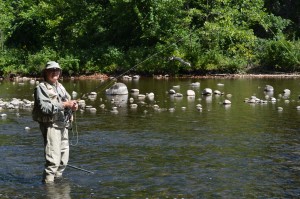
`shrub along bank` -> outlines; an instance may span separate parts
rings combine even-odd
[[[178,75],[183,74],[233,73],[246,73],[250,71],[289,72],[300,72],[300,23],[299,18],[300,2],[295,0],[284,2],[280,0],[253,0],[233,1],[227,0],[217,1],[207,0],[141,1],[114,0],[100,1],[63,0],[51,1],[44,1],[29,0],[25,1],[1,1],[0,6],[0,75],[17,74],[35,76],[39,75],[46,62],[51,59],[59,62],[65,75],[72,76],[98,73],[113,74],[121,74],[125,72],[145,75],[160,74]]]

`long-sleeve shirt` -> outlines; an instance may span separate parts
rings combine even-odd
[[[47,82],[42,82],[35,88],[34,93],[34,106],[32,114],[33,118],[33,120],[37,121],[41,123],[48,123],[53,124],[54,127],[64,127],[68,124],[66,124],[66,119],[65,110],[63,106],[63,101],[70,100],[71,98],[67,91],[66,90],[61,84],[57,82],[56,84],[51,84]]]

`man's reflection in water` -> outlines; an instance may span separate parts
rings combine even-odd
[[[71,192],[71,188],[70,184],[66,180],[62,180],[62,181],[49,184],[45,184],[46,194],[46,198],[49,199],[71,199],[70,192]]]

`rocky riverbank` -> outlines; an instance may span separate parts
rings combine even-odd
[[[178,75],[174,76],[166,74],[165,74],[146,76],[143,77],[152,77],[156,79],[181,78],[204,79],[213,78],[218,78],[222,79],[223,78],[228,79],[249,78],[300,78],[300,73],[263,73],[259,74],[257,73],[253,73],[251,74],[217,74],[195,75]],[[94,74],[89,75],[69,76],[64,76],[61,78],[66,79],[97,79],[104,80],[116,78],[119,79],[125,79],[132,78],[138,75],[112,75],[96,73]],[[41,80],[44,78],[40,77],[26,77],[16,76],[12,78],[8,78],[0,77],[0,81],[9,80],[23,81],[30,80]]]
[[[300,73],[253,73],[249,74],[216,74],[196,75],[178,75],[174,76],[166,74],[167,75],[159,74],[161,75],[157,75],[147,76],[148,77],[152,77],[156,79],[178,78],[190,78],[197,79],[218,78],[300,78]],[[97,74],[93,74],[91,75],[83,75],[76,77],[73,78],[78,79],[107,79],[116,77],[119,78],[129,78],[134,76],[132,75],[122,75],[124,76],[117,75]]]

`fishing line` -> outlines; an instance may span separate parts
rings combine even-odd
[[[286,47],[285,48],[294,59],[297,63],[300,63],[298,59],[294,54],[295,53],[292,53],[284,43],[279,39],[276,40],[279,41],[282,45],[282,46]],[[276,34],[270,29],[267,29],[273,34],[276,38]]]
[[[289,53],[294,59],[297,63],[300,63],[300,61],[298,59],[288,48],[280,39],[275,39],[281,43],[281,44]],[[274,36],[276,38],[277,35],[273,32],[271,28],[268,28],[268,27],[267,23],[265,23],[264,19],[263,18],[259,16],[260,20],[265,24],[267,25],[264,26],[266,26],[266,30],[271,32]]]
[[[172,46],[177,44],[182,41],[187,39],[190,38],[193,33],[193,31],[189,30],[189,33],[178,40],[166,46],[167,47],[163,49],[153,54],[152,54],[142,61],[136,64],[132,67],[127,70],[116,77],[108,81],[108,83],[98,92],[102,92],[103,91],[110,86],[112,86],[115,81],[116,80],[117,80],[122,76],[128,73],[135,68],[141,65],[147,61],[158,55],[162,53],[168,49]],[[146,20],[146,16],[147,18],[150,14],[151,13],[146,13],[145,16],[140,19],[139,15],[137,15],[137,20],[135,21],[139,24],[138,19],[140,22],[140,23]],[[93,89],[97,91],[102,85],[101,84],[97,86]],[[188,7],[187,14],[188,12],[187,16],[190,17],[190,10]],[[82,95],[82,98],[86,96],[85,95],[93,91],[91,91]],[[138,28],[137,24],[134,29],[135,30],[139,29]],[[141,10],[145,10],[145,7],[147,6],[143,6]],[[180,25],[184,26],[184,22]],[[144,29],[143,26],[142,29]]]
[[[103,91],[110,86],[112,86],[114,81],[118,79],[125,74],[142,63],[141,61],[141,63],[134,66],[128,70],[114,78],[112,78],[110,82],[109,80],[108,83],[98,92],[102,92]],[[151,14],[149,13],[148,13],[143,17],[141,19],[139,14],[137,14],[137,19],[134,21],[138,24],[142,24],[142,22],[144,22],[146,18]],[[103,86],[101,84],[97,86],[91,91],[82,95],[82,98],[86,98],[84,97],[89,94],[91,92],[95,90],[97,91],[99,87]],[[140,13],[145,10],[146,6],[147,5],[144,5],[141,10],[141,12],[139,9],[139,13]],[[133,30],[134,31],[136,31],[138,29],[138,25],[136,25]],[[142,27],[141,29],[143,29]]]
[[[78,133],[79,135],[77,127],[76,115],[76,111],[74,111],[73,114],[73,121],[71,121],[72,130],[71,128],[72,136],[72,138],[75,137],[75,135],[74,135],[76,132],[76,141],[75,144],[73,143],[71,139],[70,140],[70,145],[72,146],[76,146],[78,143],[79,138],[77,137],[79,137]],[[75,133],[74,133],[73,122],[75,125]]]
[[[68,166],[74,169],[82,171],[89,173],[94,174],[94,172],[84,169],[77,167],[69,164],[66,166]]]
[[[94,88],[94,89],[89,92],[83,94],[81,98],[87,98],[86,97],[86,95],[88,95],[93,91],[97,91],[100,87],[104,86],[103,87],[99,92],[106,90],[106,89],[114,84],[115,80],[117,80],[121,77],[128,73],[132,70],[141,65],[147,61],[158,55],[162,53],[168,49],[172,46],[176,45],[180,42],[191,36],[193,32],[191,30],[190,33],[182,37],[176,41],[166,46],[167,47],[157,52],[152,54],[143,60],[139,62],[127,70],[116,77],[112,78],[105,83],[105,85],[100,84]],[[73,127],[72,129],[73,137],[76,132],[76,143],[74,144],[70,142],[72,146],[76,146],[78,143],[78,135],[77,124],[76,120],[77,120],[76,116],[76,112],[75,110],[73,121],[75,125],[75,133],[74,132]],[[149,14],[149,13],[145,15],[141,20],[142,22]],[[188,11],[188,15],[189,17],[189,13]],[[137,25],[136,28],[134,29],[137,29]],[[78,99],[79,101],[80,99],[80,98]],[[144,7],[143,8],[144,10]]]
[[[115,78],[113,78],[113,79],[108,81],[108,83],[98,92],[102,92],[103,91],[110,86],[115,82],[114,79],[119,79],[122,76],[126,74],[130,71],[147,61],[151,59],[157,55],[163,52],[169,48],[173,45],[174,45],[180,42],[186,38],[184,37],[179,40],[167,46],[168,47],[164,49],[151,55],[142,61],[138,63],[126,71],[122,73]],[[77,123],[76,110],[74,113],[74,117],[72,123],[76,124],[75,125],[75,133],[72,126],[72,132],[73,138],[75,135],[73,135],[76,133],[76,143],[74,145],[70,139],[70,143],[72,146],[76,146],[78,143],[78,136]],[[98,90],[102,85],[101,84],[94,88],[94,90]],[[86,94],[89,94],[90,92],[83,94],[82,98],[84,98]],[[186,36],[187,37],[188,37],[193,33],[191,33]]]
[[[100,91],[101,92],[103,91],[110,86],[113,85],[115,78],[116,80],[118,79],[122,76],[123,76],[135,68],[139,66],[147,61],[151,59],[159,54],[161,54],[162,53],[168,49],[172,46],[177,44],[183,40],[187,37],[191,37],[189,36],[193,33],[191,33],[189,34],[184,37],[183,37],[175,42],[174,42],[170,44],[164,49],[157,52],[147,57],[147,58],[140,62],[135,65],[127,70],[116,77],[111,79],[112,80],[109,80],[107,84]],[[102,85],[96,86],[94,90],[98,90],[98,88]],[[87,92],[86,94],[88,94]]]

